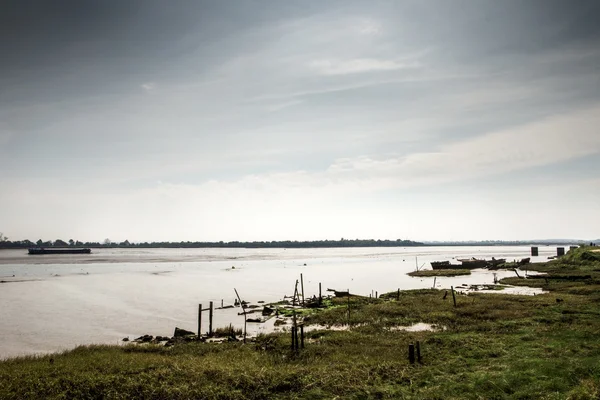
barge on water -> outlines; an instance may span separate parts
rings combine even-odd
[[[87,248],[80,248],[76,249],[68,248],[54,248],[50,249],[44,248],[31,248],[27,250],[29,255],[36,255],[59,254],[91,254],[91,249]]]

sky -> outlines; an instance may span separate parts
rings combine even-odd
[[[520,240],[550,238],[594,239],[600,237],[600,7],[600,1],[515,0],[281,1],[162,1],[12,0],[3,2],[0,25],[0,230],[11,239],[104,241],[220,241],[352,239],[357,238],[429,240]]]

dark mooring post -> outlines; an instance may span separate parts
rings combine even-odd
[[[531,256],[538,256],[538,247],[531,247]]]
[[[303,349],[304,349],[304,326],[302,325],[300,325],[300,348]]]
[[[200,338],[201,334],[201,328],[202,310],[202,304],[199,304],[198,313],[198,328],[197,330],[198,334],[198,338]]]
[[[296,300],[298,296],[298,280],[296,280],[295,285],[293,300],[292,305],[295,306],[296,304]]]
[[[433,287],[431,288],[435,289],[436,283],[436,278],[438,277],[434,277]]]
[[[304,306],[305,302],[304,291],[303,276],[302,272],[300,275],[301,285],[302,302],[302,306]]]
[[[211,300],[209,303],[209,336],[212,336],[213,330],[213,303]]]
[[[451,286],[451,290],[453,299],[454,307],[456,307],[456,301],[455,292],[453,288],[453,286]]]
[[[295,332],[296,328],[294,327],[292,327],[291,330],[291,350],[294,351],[295,349]]]
[[[565,255],[565,248],[563,247],[557,247],[557,257],[560,257]]]
[[[413,344],[409,344],[408,349],[408,355],[410,365],[415,363],[415,348]]]
[[[349,290],[348,288],[347,305],[347,311],[348,321],[348,325],[350,325],[350,295]]]
[[[222,298],[221,303],[221,307],[222,309],[224,305],[224,301]]]
[[[397,301],[399,301],[400,297],[400,290],[398,287],[397,294]]]
[[[421,356],[420,341],[417,341],[416,344],[416,357],[418,362],[421,363]]]
[[[378,293],[376,290],[375,294],[375,298],[378,299]]]
[[[295,350],[298,351],[299,349],[299,341],[298,329],[297,325],[294,329],[295,341]]]
[[[244,325],[243,342],[246,343],[247,327],[247,317],[246,310],[243,306],[241,299],[238,292],[237,293],[237,289],[234,288],[235,293],[239,303],[244,315]]]
[[[319,282],[319,305],[322,305],[322,295],[321,286],[321,282]]]

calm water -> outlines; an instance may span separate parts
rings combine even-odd
[[[295,281],[303,273],[306,296],[318,295],[318,282],[323,288],[348,289],[353,293],[367,295],[375,290],[381,293],[394,290],[432,287],[433,278],[411,278],[405,274],[414,271],[416,263],[430,269],[429,261],[469,257],[518,259],[529,256],[529,246],[495,247],[420,247],[398,248],[297,249],[101,249],[90,255],[58,256],[28,256],[24,250],[0,250],[0,306],[0,358],[70,349],[79,344],[103,343],[116,344],[126,335],[131,338],[146,334],[171,336],[175,327],[196,331],[198,304],[213,301],[219,306],[222,299],[226,305],[234,303],[234,287],[245,301],[275,301],[293,293]],[[470,277],[437,278],[437,288],[447,288],[465,283],[494,283],[491,271],[475,270]],[[236,314],[240,309],[216,310],[214,317],[214,326],[243,326],[243,317]],[[556,252],[556,247],[540,247],[540,255],[531,261],[542,261]],[[248,324],[249,331],[255,333],[269,328],[260,324]],[[498,276],[511,276],[514,272],[503,271]],[[208,330],[206,314],[203,331]]]

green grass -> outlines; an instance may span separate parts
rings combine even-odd
[[[444,276],[448,277],[451,276],[455,276],[470,275],[471,271],[467,269],[445,269],[441,270],[426,270],[414,271],[407,274],[407,275],[415,277],[429,277]]]
[[[445,290],[417,290],[382,294],[378,300],[352,295],[348,307],[348,298],[333,298],[328,309],[318,309],[305,316],[307,324],[349,324],[350,329],[343,331],[323,330],[307,332],[306,348],[298,353],[291,352],[289,334],[262,335],[256,342],[244,344],[235,342],[218,344],[188,343],[167,348],[153,345],[105,346],[80,347],[72,351],[50,356],[19,358],[0,362],[0,399],[72,398],[93,399],[171,399],[334,399],[600,399],[600,285],[596,283],[597,271],[586,260],[572,259],[531,266],[549,273],[548,277],[531,277],[520,281],[548,286],[549,293],[535,296],[515,296],[477,293],[458,295],[456,308],[449,293],[444,300]],[[408,343],[421,342],[423,364],[410,365],[407,358]],[[391,329],[424,321],[440,328],[433,332],[409,332]]]

